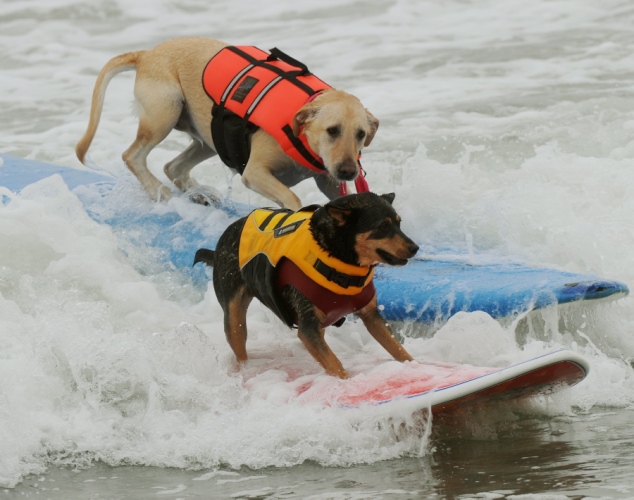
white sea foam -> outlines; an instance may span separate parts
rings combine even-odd
[[[379,133],[362,158],[371,186],[397,193],[395,204],[404,219],[404,229],[424,246],[518,259],[634,283],[634,129],[632,9],[626,0],[488,2],[383,1],[354,3],[332,0],[315,3],[173,1],[140,1],[24,0],[0,3],[0,151],[18,156],[81,168],[72,150],[85,129],[95,76],[107,59],[121,52],[150,47],[167,38],[185,35],[213,36],[233,43],[277,46],[301,60],[329,83],[358,95],[381,122]],[[136,464],[199,468],[287,466],[310,460],[327,465],[346,465],[425,453],[425,428],[407,416],[387,427],[371,419],[348,423],[335,409],[300,404],[293,399],[297,384],[287,371],[324,381],[296,337],[258,303],[249,314],[251,363],[239,372],[224,338],[221,311],[211,291],[195,291],[177,271],[157,267],[146,249],[121,246],[114,231],[93,221],[59,178],[51,178],[16,195],[0,191],[0,486],[10,486],[51,463],[81,465],[97,459],[113,465]],[[500,325],[482,313],[459,315],[431,338],[406,338],[406,346],[417,359],[501,366],[564,347],[586,355],[593,367],[586,381],[546,402],[534,401],[531,412],[555,414],[602,405],[625,407],[634,404],[633,343],[634,308],[629,298],[611,304],[574,306],[560,317],[552,309],[529,316],[516,336],[515,325]],[[118,176],[128,175],[119,157],[135,135],[136,121],[131,108],[133,73],[125,73],[111,82],[100,127],[88,155],[94,164]],[[329,333],[328,342],[352,372],[390,359],[356,322]],[[196,178],[239,200],[263,203],[214,159],[194,171]],[[150,155],[152,169],[162,177],[161,168],[187,141],[176,133]],[[305,203],[324,201],[309,182],[296,188]],[[245,380],[275,362],[275,356],[285,356],[288,367]],[[200,217],[200,207],[181,206],[181,216]]]

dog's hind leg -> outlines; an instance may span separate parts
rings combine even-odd
[[[230,346],[235,354],[238,362],[245,362],[247,358],[246,346],[247,332],[246,316],[248,307],[253,297],[246,286],[240,288],[237,292],[226,304],[222,304],[224,311],[224,324],[226,337]]]
[[[239,362],[244,362],[247,358],[246,348],[247,330],[246,318],[248,307],[253,297],[253,293],[244,281],[242,277],[239,265],[239,251],[240,235],[247,218],[243,218],[232,223],[220,237],[213,255],[214,270],[212,279],[215,292],[224,314],[224,328],[227,340]],[[210,257],[208,252],[196,253],[196,258],[206,263]]]
[[[150,171],[147,166],[147,157],[153,148],[167,137],[176,124],[182,111],[182,95],[178,88],[162,88],[160,93],[155,92],[157,84],[138,80],[135,87],[135,95],[139,108],[139,122],[136,139],[132,144],[123,154],[123,159],[130,171],[136,176],[152,198],[157,201],[164,200],[171,198],[171,191],[159,181]]]
[[[164,170],[167,177],[172,180],[176,187],[182,191],[187,193],[193,202],[205,205],[216,205],[220,203],[221,196],[219,192],[212,188],[207,186],[201,186],[193,179],[189,175],[191,170],[199,163],[215,155],[217,153],[204,143],[195,138],[192,143],[180,154],[165,165]]]
[[[198,186],[198,183],[190,177],[190,171],[198,164],[216,154],[210,147],[195,138],[192,143],[180,154],[164,166],[164,172],[169,179],[174,183],[176,187],[182,191],[187,191],[187,190]]]

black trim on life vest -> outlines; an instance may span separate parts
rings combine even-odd
[[[298,76],[304,76],[303,69],[296,71],[285,71],[268,63],[269,59],[259,60],[247,53],[234,46],[227,46],[225,48],[235,53],[251,63],[253,66],[262,66],[283,77],[289,80],[298,87],[307,93],[308,97],[312,95],[316,92],[309,86],[297,79]],[[306,66],[300,63],[302,68]]]
[[[276,224],[274,228],[275,230],[281,227],[284,223],[294,212],[289,210],[284,216],[280,218],[280,219]]]
[[[357,287],[363,287],[368,276],[353,276],[340,272],[324,263],[319,259],[317,259],[313,267],[328,280],[340,286],[345,289],[349,288],[350,286]],[[370,270],[368,274],[372,271]]]
[[[279,208],[281,209],[271,209],[270,213],[258,227],[259,231],[265,231],[268,225],[275,216],[281,213],[286,214],[283,220],[284,220],[294,212],[289,209]],[[280,225],[278,224],[276,228]]]
[[[306,149],[304,145],[298,137],[296,137],[290,125],[285,125],[282,130],[289,140],[293,145],[297,151],[301,154],[304,159],[314,167],[324,171],[326,171],[325,165],[318,159],[312,155],[310,151]]]
[[[215,149],[218,155],[225,165],[235,169],[240,174],[242,174],[250,156],[250,142],[244,138],[254,133],[259,127],[228,110],[222,105],[218,105],[213,103],[212,110],[211,131]]]

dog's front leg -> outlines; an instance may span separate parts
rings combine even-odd
[[[325,341],[325,329],[320,326],[318,322],[308,322],[300,320],[298,331],[298,336],[306,348],[315,360],[319,362],[329,375],[336,376],[343,379],[348,378],[348,375],[340,361],[332,351]]]
[[[309,352],[318,363],[325,369],[328,374],[342,378],[348,378],[348,375],[340,361],[332,351],[325,341],[325,330],[323,326],[325,315],[317,308],[304,296],[298,291],[292,287],[287,287],[283,293],[284,297],[291,305],[296,312],[298,325],[298,337]]]
[[[287,168],[294,168],[292,160],[285,154],[277,142],[268,134],[260,129],[253,134],[251,146],[251,154],[242,174],[241,180],[246,187],[277,203],[282,207],[297,211],[302,207],[300,199],[282,182],[273,174],[277,170]]]
[[[386,350],[389,353],[398,361],[412,361],[413,359],[398,341],[394,337],[385,320],[377,308],[377,300],[375,296],[371,302],[361,310],[356,313],[361,319],[369,332]]]
[[[296,211],[300,209],[302,205],[300,200],[292,191],[276,178],[275,178],[267,167],[249,160],[242,175],[241,180],[245,186],[263,196],[275,202],[282,207]]]
[[[315,175],[315,180],[316,184],[321,192],[331,200],[338,198],[340,195],[340,183],[335,180],[331,175],[327,173]]]

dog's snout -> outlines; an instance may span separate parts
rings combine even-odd
[[[413,241],[409,241],[407,245],[407,250],[410,256],[411,257],[415,256],[419,249],[419,246],[415,243]]]
[[[345,181],[350,181],[355,179],[358,173],[358,167],[356,161],[344,161],[337,164],[336,169],[336,175],[338,180]]]
[[[418,245],[412,240],[408,236],[401,232],[398,239],[398,249],[396,253],[400,257],[405,259],[409,259],[415,256],[419,249],[419,245]]]

